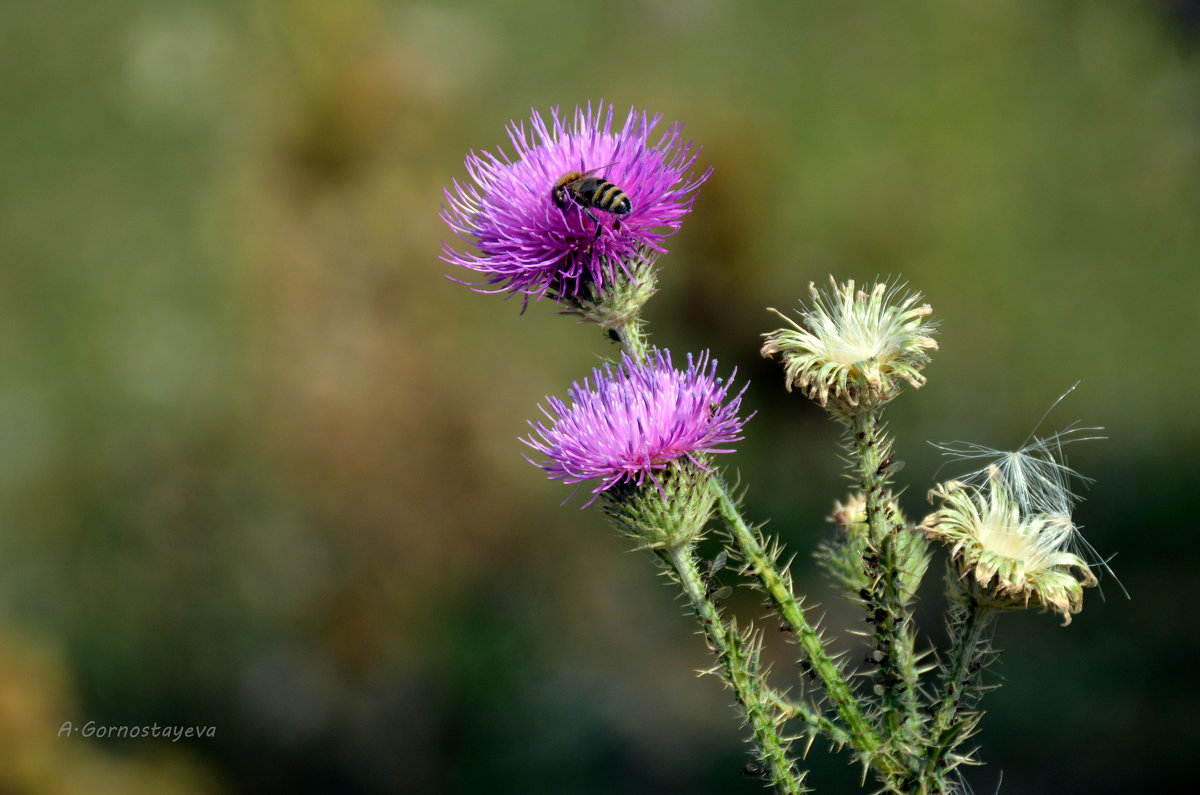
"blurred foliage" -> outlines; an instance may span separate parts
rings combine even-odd
[[[80,719],[61,659],[47,644],[13,634],[4,634],[0,662],[0,791],[8,793],[64,793],[87,792],[118,795],[130,793],[152,793],[166,795],[201,795],[219,791],[212,776],[202,771],[194,758],[163,741],[142,747],[136,754],[115,755],[81,738],[108,733],[113,727]]]
[[[684,120],[715,172],[663,263],[663,291],[648,308],[656,343],[712,351],[754,382],[746,402],[759,412],[736,464],[750,488],[749,508],[789,542],[815,602],[830,596],[806,556],[826,531],[822,518],[843,489],[835,428],[783,386],[778,368],[757,358],[758,334],[773,325],[763,306],[792,307],[810,280],[900,274],[928,296],[943,324],[928,386],[894,406],[908,513],[919,517],[939,462],[925,439],[1018,445],[1056,395],[1079,378],[1084,384],[1047,422],[1051,429],[1077,418],[1108,427],[1111,440],[1071,449],[1072,463],[1098,481],[1080,516],[1133,598],[1111,582],[1066,631],[1047,615],[1004,617],[1004,688],[989,699],[977,789],[1027,793],[1165,791],[1193,778],[1183,763],[1198,737],[1190,664],[1199,650],[1185,598],[1198,545],[1187,522],[1197,446],[1200,331],[1200,75],[1193,4],[867,2],[742,5],[723,0],[599,4],[276,0],[250,2],[48,2],[0,7],[0,629],[1,791],[80,791],[38,760],[57,759],[100,791],[480,792],[760,792],[759,783],[741,777],[740,733],[717,682],[689,674],[708,663],[688,619],[622,541],[521,460],[517,439],[538,400],[585,374],[612,347],[600,335],[537,306],[476,295],[444,278],[437,209],[467,150],[502,147],[505,121],[599,97]],[[149,741],[55,740],[58,724],[81,716],[107,724],[216,725],[216,738],[159,749]],[[846,792],[857,773],[814,748],[814,783]],[[940,640],[936,575],[925,598],[930,643]],[[829,627],[858,620],[851,608],[828,601]]]

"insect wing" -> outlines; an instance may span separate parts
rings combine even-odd
[[[583,176],[587,177],[597,172],[610,167],[619,163],[615,162],[593,168],[583,172]]]
[[[598,188],[605,183],[604,179],[597,177],[586,177],[570,182],[570,188],[586,200],[591,201]]]

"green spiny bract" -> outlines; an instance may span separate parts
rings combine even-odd
[[[712,474],[688,459],[677,459],[658,472],[656,482],[648,479],[643,483],[620,483],[603,492],[601,501],[604,512],[618,530],[639,542],[638,548],[667,549],[694,543],[700,539],[713,510],[715,497],[708,485]]]
[[[657,271],[655,265],[658,253],[643,247],[636,256],[614,268],[612,279],[601,288],[589,283],[574,293],[568,293],[558,297],[563,314],[573,314],[606,330],[612,330],[618,334],[629,325],[636,322],[643,307],[657,291]]]

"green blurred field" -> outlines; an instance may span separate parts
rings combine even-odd
[[[750,487],[748,510],[798,551],[798,579],[837,630],[859,617],[835,601],[808,559],[843,488],[836,430],[757,355],[758,335],[775,325],[764,306],[793,307],[811,280],[899,275],[927,295],[943,325],[927,387],[894,405],[906,509],[919,516],[940,462],[927,439],[1018,445],[1053,399],[1078,379],[1083,383],[1048,422],[1105,425],[1110,440],[1072,448],[1072,464],[1097,480],[1079,518],[1132,597],[1109,579],[1068,629],[1044,614],[1006,616],[999,633],[1004,687],[988,699],[975,791],[1027,793],[1170,792],[1194,777],[1186,755],[1199,744],[1192,668],[1200,648],[1191,625],[1200,385],[1200,33],[1174,3],[691,3],[409,2],[96,2],[7,3],[0,18],[0,792],[750,793],[737,724],[717,680],[690,675],[707,664],[701,640],[646,560],[522,459],[518,437],[546,393],[560,393],[613,349],[600,334],[538,306],[476,294],[444,278],[438,209],[468,150],[500,147],[507,120],[598,98],[683,120],[715,172],[663,261],[662,293],[648,307],[655,341],[681,351],[707,348],[749,380],[750,437],[731,462]],[[216,738],[178,743],[57,738],[62,721],[216,726]],[[858,773],[816,746],[810,759],[818,792],[852,792]],[[941,641],[937,566],[926,599],[928,642]]]

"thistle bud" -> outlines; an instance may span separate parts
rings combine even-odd
[[[820,544],[816,553],[817,561],[847,593],[856,594],[872,585],[874,578],[868,570],[865,559],[876,553],[870,546],[866,496],[861,492],[850,494],[845,502],[835,502],[829,521],[838,526],[837,538]],[[923,535],[906,520],[900,507],[894,498],[889,497],[885,502],[885,510],[895,521],[897,563],[903,585],[899,595],[902,603],[909,604],[915,599],[916,591],[929,564],[929,551]]]

